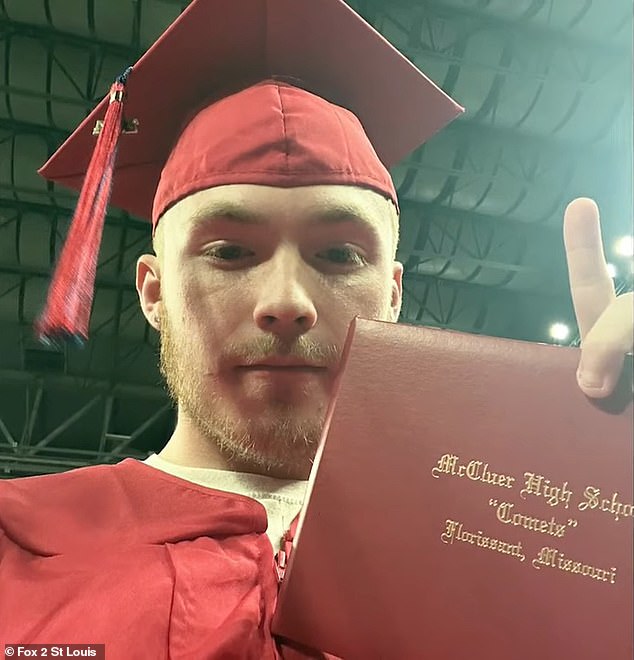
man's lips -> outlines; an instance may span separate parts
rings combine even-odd
[[[281,365],[259,364],[255,364],[253,365],[244,365],[237,367],[241,370],[246,371],[262,371],[284,373],[323,373],[327,371],[326,367],[307,365]]]

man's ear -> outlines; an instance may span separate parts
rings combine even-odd
[[[155,255],[145,254],[140,256],[137,262],[136,273],[136,289],[139,297],[141,309],[149,324],[157,330],[160,328],[160,317],[162,301],[161,296],[161,279],[159,258]]]
[[[397,322],[399,318],[402,304],[402,286],[403,264],[397,261],[393,261],[393,268],[392,290],[391,305],[392,321]]]

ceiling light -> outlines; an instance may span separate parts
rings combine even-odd
[[[617,240],[614,247],[616,254],[623,257],[630,257],[634,256],[634,236],[630,235],[628,236],[623,236]]]
[[[557,341],[563,341],[567,339],[570,333],[570,329],[568,325],[558,322],[551,325],[549,330],[551,338]]]

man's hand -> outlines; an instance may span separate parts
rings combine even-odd
[[[598,207],[592,199],[578,198],[568,205],[564,218],[564,237],[572,298],[581,338],[581,358],[577,375],[579,385],[586,395],[597,398],[605,397],[612,392],[620,376],[625,354],[634,348],[634,294],[630,292],[616,297],[612,279],[609,275],[602,245]]]

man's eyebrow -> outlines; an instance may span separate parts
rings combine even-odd
[[[365,210],[354,205],[344,204],[340,204],[323,208],[319,208],[309,215],[309,224],[333,224],[349,222],[359,225],[372,230],[376,230],[376,224],[370,219],[370,215]]]
[[[246,208],[239,204],[227,201],[221,201],[217,202],[213,202],[197,210],[192,214],[191,219],[194,226],[198,226],[206,221],[216,218],[244,224],[260,224],[265,222],[265,216],[256,212],[247,210]]]

